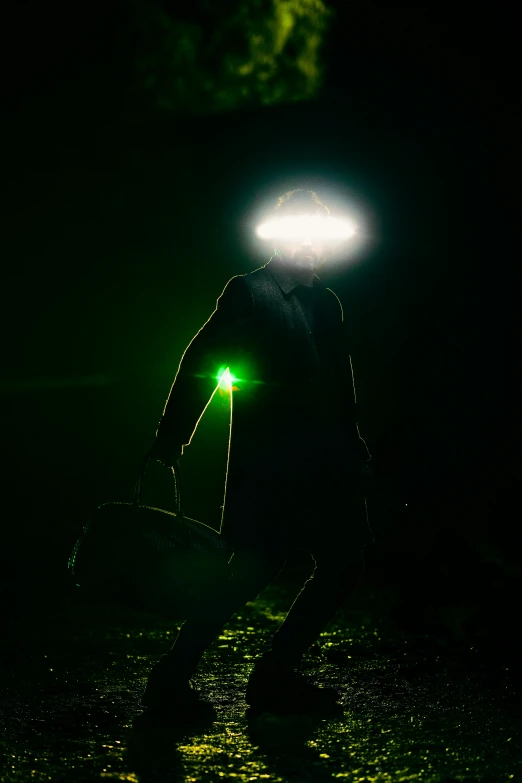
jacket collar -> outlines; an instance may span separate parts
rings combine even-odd
[[[279,256],[275,255],[267,263],[265,267],[272,275],[285,295],[290,294],[298,284],[291,276],[289,273],[287,265],[281,260]],[[316,275],[314,275],[313,282],[313,288],[321,292],[324,292],[325,286]]]

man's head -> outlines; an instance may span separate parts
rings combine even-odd
[[[300,230],[295,236],[282,236],[273,238],[274,251],[287,263],[291,263],[298,269],[314,271],[322,266],[328,258],[330,243],[312,235],[307,235],[307,231]],[[279,198],[275,206],[273,218],[283,218],[290,217],[294,218],[320,216],[326,217],[330,215],[328,207],[322,203],[314,191],[302,189],[290,190]]]

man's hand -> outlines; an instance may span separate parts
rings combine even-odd
[[[182,455],[182,446],[163,436],[164,437],[157,437],[147,456],[151,459],[157,460],[167,467],[172,467]]]

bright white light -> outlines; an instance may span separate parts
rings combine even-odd
[[[301,241],[307,239],[318,241],[343,241],[353,236],[356,232],[356,226],[349,220],[320,215],[304,215],[300,216],[289,216],[273,219],[258,226],[256,230],[257,235],[263,239],[275,239],[291,241]]]

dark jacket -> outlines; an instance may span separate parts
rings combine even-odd
[[[333,438],[348,454],[368,461],[370,455],[357,427],[354,384],[351,361],[344,334],[342,307],[336,295],[315,276],[312,288],[293,284],[281,259],[275,255],[266,265],[248,274],[233,277],[227,284],[212,315],[195,336],[185,351],[167,401],[158,432],[160,437],[168,437],[179,446],[189,443],[198,421],[217,386],[219,373],[228,367],[235,378],[232,396],[232,422],[227,483],[227,510],[231,496],[247,496],[251,490],[248,477],[263,471],[270,487],[270,476],[287,469],[304,450],[312,455],[329,444]]]

